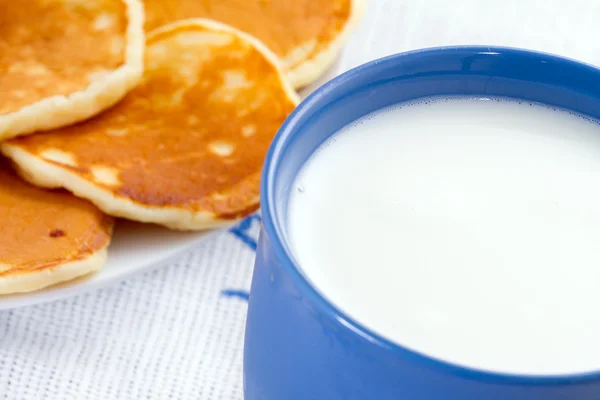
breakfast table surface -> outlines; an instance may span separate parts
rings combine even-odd
[[[98,290],[55,302],[0,312],[0,399],[190,399],[239,400],[243,398],[242,365],[245,318],[260,218],[257,214],[230,229],[214,232],[194,250],[183,255],[171,264]],[[426,47],[465,44],[500,45],[545,51],[600,65],[600,45],[596,23],[600,18],[600,2],[583,0],[369,0],[362,23],[350,38],[338,64],[341,72],[368,61],[394,53]]]

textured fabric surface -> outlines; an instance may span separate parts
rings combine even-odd
[[[97,291],[54,303],[0,312],[0,399],[188,399],[241,400],[243,396],[242,383],[242,355],[247,293],[250,283],[259,218],[253,217],[230,231],[213,234],[192,252],[184,255],[175,263]],[[557,1],[553,0],[456,0],[370,0],[364,21],[352,38],[340,62],[344,70],[369,60],[396,52],[423,47],[453,44],[490,44],[526,47],[558,53],[600,65],[600,43],[594,23],[600,16],[600,3],[586,0]]]

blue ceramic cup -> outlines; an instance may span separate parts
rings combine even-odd
[[[276,136],[266,159],[261,190],[263,223],[258,247],[247,320],[244,361],[244,387],[246,400],[456,400],[600,400],[600,371],[574,375],[532,376],[501,374],[468,368],[419,354],[387,340],[343,314],[313,287],[293,260],[287,238],[287,203],[296,174],[315,149],[340,128],[361,116],[386,106],[426,96],[452,95],[512,97],[570,109],[600,119],[600,69],[551,55],[515,49],[482,47],[448,47],[409,52],[374,61],[354,69],[327,83],[305,100],[289,117]]]

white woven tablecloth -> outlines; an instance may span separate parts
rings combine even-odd
[[[106,400],[129,399],[182,399],[239,400],[243,398],[242,377],[242,350],[247,303],[245,299],[250,283],[258,221],[255,217],[233,231],[214,234],[192,252],[184,255],[175,263],[98,291],[54,303],[0,312],[0,399],[97,399]],[[363,23],[351,39],[341,60],[341,68],[345,70],[369,60],[396,52],[423,47],[453,44],[490,44],[526,47],[558,53],[600,65],[600,2],[593,0],[467,0],[370,0]]]

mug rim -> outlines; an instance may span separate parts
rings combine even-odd
[[[260,186],[260,201],[264,233],[270,240],[279,262],[302,294],[306,296],[319,311],[373,345],[394,353],[398,356],[408,358],[415,362],[426,365],[448,373],[482,381],[528,385],[560,385],[600,380],[600,369],[577,373],[563,374],[516,374],[476,368],[444,360],[409,348],[401,344],[390,340],[367,327],[340,310],[314,287],[296,263],[292,254],[284,242],[282,228],[274,222],[278,219],[275,205],[274,183],[284,144],[302,131],[303,119],[319,108],[318,101],[337,87],[346,85],[353,80],[355,76],[361,75],[374,68],[394,64],[409,57],[425,53],[442,55],[455,52],[471,52],[475,54],[494,54],[535,57],[546,60],[550,59],[566,67],[587,68],[600,79],[600,69],[590,64],[565,57],[543,52],[511,47],[472,45],[461,45],[424,48],[395,54],[367,62],[351,69],[327,82],[312,93],[296,107],[283,123],[271,143],[264,162]]]

